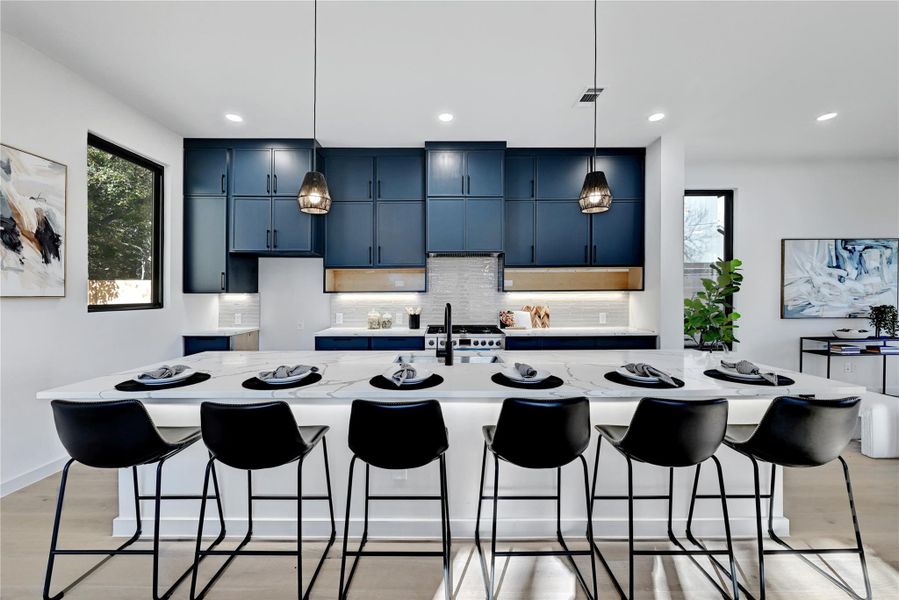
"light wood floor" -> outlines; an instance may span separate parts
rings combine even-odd
[[[53,476],[0,500],[0,596],[5,600],[40,598],[59,475]],[[875,598],[899,598],[899,460],[871,460],[852,449],[845,454],[850,465]],[[839,545],[852,543],[847,500],[837,464],[818,469],[786,472],[786,511],[792,522],[793,544]],[[67,546],[109,547],[110,518],[115,512],[115,473],[75,467],[67,496],[62,542]],[[443,599],[440,559],[365,558],[360,565],[350,597],[382,600]],[[583,597],[568,566],[558,558],[497,560],[502,573],[497,600],[559,600]],[[295,598],[295,565],[290,558],[239,557],[212,591],[209,598],[269,600]],[[720,598],[687,558],[642,557],[637,559],[637,597],[661,600]],[[149,599],[150,557],[117,557],[87,579],[65,598],[99,600]],[[768,598],[822,600],[848,597],[793,557],[768,557]],[[454,544],[454,590],[457,600],[480,599],[485,596],[477,556],[469,542]],[[191,543],[163,543],[164,582],[191,561]],[[336,599],[339,554],[333,548],[311,598]],[[54,590],[59,590],[92,563],[91,557],[64,557],[57,559]],[[863,589],[856,559],[830,557],[827,563],[858,590]],[[741,540],[737,545],[740,570],[755,590],[754,544]],[[605,543],[618,578],[626,578],[626,556],[623,544]],[[309,542],[304,549],[304,571],[310,575],[323,545]],[[599,566],[601,598],[617,597],[609,581]],[[178,600],[188,598],[188,586],[182,585],[173,596]],[[547,541],[514,545],[551,548]],[[579,560],[581,567],[589,572],[588,562]],[[208,576],[213,565],[200,570]],[[288,547],[264,542],[265,547]],[[664,547],[663,542],[643,544]]]

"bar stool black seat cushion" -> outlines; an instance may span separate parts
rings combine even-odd
[[[601,436],[618,449],[632,458],[642,462],[665,467],[679,467],[696,465],[711,457],[722,443],[727,425],[728,405],[726,399],[691,400],[642,398],[628,427],[602,425],[595,427]]]
[[[200,439],[200,430],[196,428],[157,428],[142,403],[136,399],[114,401],[86,402],[55,400],[51,402],[55,422],[60,440],[70,456],[80,463],[96,468],[124,468],[157,462]]]
[[[765,462],[788,467],[811,467],[826,464],[837,458],[849,444],[857,424],[861,398],[853,397],[831,400],[781,396],[772,401],[758,425],[750,433],[745,429],[730,428],[724,442],[731,448]]]
[[[277,467],[297,460],[307,455],[330,429],[326,426],[298,426],[289,405],[283,400],[250,404],[233,404],[205,402],[201,405],[201,424],[203,440],[215,459],[231,467],[243,470],[251,470]]]
[[[582,454],[590,442],[590,417],[588,400],[583,397],[554,400],[535,400],[512,398],[505,399],[496,425],[483,427],[483,431],[488,448],[500,458],[515,465],[527,468],[556,468],[567,464]]]
[[[440,457],[449,447],[447,433],[440,404],[435,400],[404,402],[381,402],[362,400],[355,400],[352,405],[349,425],[348,444],[353,453],[366,463],[383,469],[410,469],[426,465]]]

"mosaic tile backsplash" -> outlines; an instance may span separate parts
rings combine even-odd
[[[260,302],[258,294],[221,294],[219,297],[219,327],[258,327],[260,324]],[[236,314],[240,315],[240,324],[236,323]]]
[[[629,322],[629,300],[627,292],[502,292],[498,290],[498,260],[494,257],[429,257],[428,262],[428,293],[366,294],[334,294],[331,299],[331,326],[359,327],[367,325],[367,313],[372,309],[393,313],[396,326],[406,326],[405,306],[422,306],[421,325],[442,323],[445,303],[450,302],[453,308],[453,322],[459,324],[496,324],[500,310],[517,310],[526,305],[548,305],[551,315],[551,326],[627,326]],[[343,323],[337,324],[336,313],[343,313]],[[600,313],[605,313],[606,323],[600,323]]]

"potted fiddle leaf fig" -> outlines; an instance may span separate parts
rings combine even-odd
[[[871,306],[869,320],[870,324],[875,328],[875,337],[895,337],[897,334],[897,321],[899,321],[899,315],[895,306],[889,305]]]
[[[732,298],[740,289],[743,278],[740,269],[742,262],[736,259],[728,261],[718,259],[709,266],[715,274],[714,279],[702,278],[703,290],[695,293],[691,298],[684,300],[684,333],[693,339],[699,349],[708,351],[729,349],[732,343],[740,341],[735,337],[736,322],[741,315],[733,310]]]

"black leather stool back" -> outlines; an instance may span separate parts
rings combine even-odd
[[[297,424],[289,405],[283,400],[251,404],[232,404],[205,402],[201,404],[201,427],[203,440],[215,459],[231,467],[244,470],[271,468],[289,463],[306,453],[307,445],[298,430]]]
[[[55,423],[60,440],[71,457],[85,465],[102,468],[122,468],[140,465],[150,460],[155,460],[168,448],[168,444],[163,440],[142,403],[135,399],[101,402],[84,402],[57,400],[51,402]]]
[[[352,405],[349,427],[348,444],[353,453],[365,462],[376,467],[388,469],[408,469],[423,466],[435,460],[448,449],[447,433],[440,405],[436,400],[408,402],[381,402],[362,400],[355,400]]]
[[[798,467],[807,467],[823,465],[837,458],[850,442],[857,424],[860,406],[860,397],[851,397],[835,400],[812,399],[786,396],[774,398],[751,438],[740,446],[761,460],[783,466]]]
[[[679,467],[699,464],[714,454],[722,442],[726,431],[728,410],[727,399],[689,400],[644,398],[639,403],[626,433],[619,445],[622,450],[637,460],[664,467]]]
[[[554,400],[534,400],[511,398],[504,400],[490,448],[501,458],[513,464],[527,468],[556,468],[567,464],[582,454],[587,448],[591,436],[589,401],[582,397]]]

